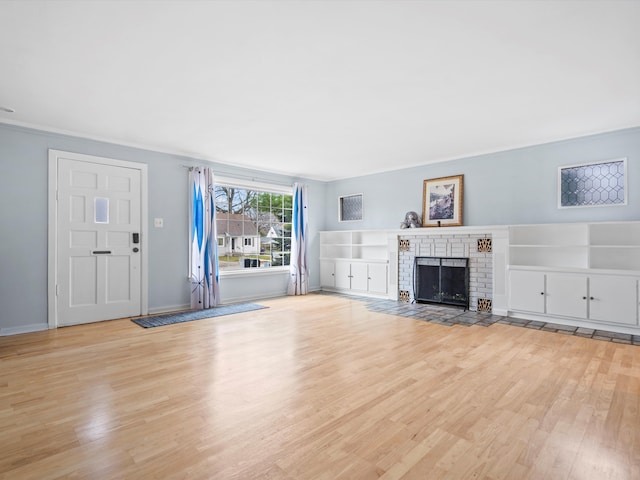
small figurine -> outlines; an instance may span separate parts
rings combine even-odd
[[[414,211],[408,211],[405,216],[405,220],[401,223],[400,227],[404,229],[407,228],[421,228],[421,223],[419,215]]]

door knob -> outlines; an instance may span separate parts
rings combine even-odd
[[[132,251],[137,253],[139,250],[139,248],[138,247],[134,247],[133,249],[134,250]]]

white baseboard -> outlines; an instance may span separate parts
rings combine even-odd
[[[259,301],[264,299],[275,298],[286,296],[286,293],[273,293],[275,294],[267,295],[240,296],[229,298],[223,298],[221,304],[222,305],[229,305],[238,303]]]
[[[222,299],[221,305],[228,305],[245,302],[251,302],[258,301],[262,299],[275,298],[287,296],[286,292],[282,293],[276,293],[268,295],[239,296],[235,297],[225,298]],[[190,304],[182,304],[180,305],[172,305],[149,308],[149,314],[153,315],[158,314],[171,313],[179,311],[189,310],[191,309]],[[320,291],[321,287],[310,287],[309,291],[310,293]]]
[[[286,292],[280,292],[278,293],[257,295],[251,296],[241,296],[229,298],[224,298],[221,304],[223,305],[227,305],[245,302],[253,302],[273,298],[285,297],[288,296]],[[320,291],[320,287],[309,287],[309,293]]]
[[[154,314],[169,313],[185,310],[191,309],[190,304],[183,304],[181,305],[174,305],[164,306],[149,308],[149,314],[154,315]]]
[[[48,330],[48,324],[32,324],[30,325],[26,325],[14,327],[8,327],[0,328],[0,336],[7,336],[33,332],[40,331]]]

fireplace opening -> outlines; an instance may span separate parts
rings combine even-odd
[[[415,257],[414,266],[414,298],[417,303],[438,303],[458,306],[462,306],[467,310],[469,305],[469,279],[468,258],[420,257]]]

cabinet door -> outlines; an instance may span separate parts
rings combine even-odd
[[[587,277],[583,275],[560,274],[548,273],[546,280],[546,302],[547,314],[551,315],[566,316],[587,319]]]
[[[544,273],[540,272],[512,270],[509,275],[510,297],[509,295],[510,305],[510,309],[540,313],[544,313],[545,309],[545,277]]]
[[[320,280],[321,286],[335,288],[335,263],[332,261],[324,260],[320,262]]]
[[[594,320],[634,325],[638,325],[638,279],[631,277],[608,276],[604,275],[602,276],[593,276],[589,278],[589,291],[590,295],[589,306],[589,318]]]
[[[351,289],[351,265],[349,262],[339,261],[335,261],[335,287],[341,289]]]
[[[368,284],[368,280],[367,263],[351,263],[351,289],[364,292],[367,291]]]
[[[368,264],[368,291],[371,293],[386,294],[388,290],[387,265],[383,264],[371,263],[373,264]]]

